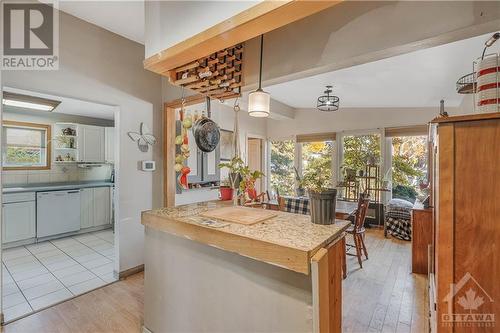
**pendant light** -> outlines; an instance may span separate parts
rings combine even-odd
[[[261,35],[260,46],[260,60],[259,81],[259,85],[258,89],[250,93],[248,97],[248,112],[250,116],[257,117],[268,117],[270,113],[270,94],[262,90],[262,70],[263,48],[263,35]]]
[[[327,111],[325,112],[333,111],[337,111],[339,108],[339,97],[332,95],[331,96],[332,90],[332,86],[328,85],[330,86],[326,86],[326,90],[324,91],[324,95],[318,97],[317,102],[317,109],[321,111]]]

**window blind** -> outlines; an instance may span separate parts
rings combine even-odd
[[[385,128],[385,137],[410,136],[420,136],[427,135],[428,133],[428,126],[426,125],[413,125],[415,126],[395,127]]]
[[[296,136],[296,142],[299,143],[311,142],[328,141],[335,141],[336,139],[336,133],[334,132],[330,132],[328,133],[321,133],[305,134],[301,134]]]

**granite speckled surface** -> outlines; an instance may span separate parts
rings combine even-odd
[[[144,216],[150,214],[162,218],[162,223],[186,223],[202,228],[216,229],[229,235],[235,235],[302,251],[310,253],[329,243],[340,236],[349,225],[349,221],[337,220],[333,225],[321,225],[313,224],[310,220],[310,216],[276,211],[277,216],[265,221],[252,225],[244,225],[219,221],[220,225],[216,228],[200,224],[203,221],[208,219],[198,215],[201,213],[208,210],[232,205],[232,202],[212,201],[169,208],[165,208],[144,212],[142,222],[144,225],[159,229],[158,224],[150,224]]]

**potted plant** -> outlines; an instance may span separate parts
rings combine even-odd
[[[233,190],[232,194],[234,205],[238,204],[237,203],[237,196],[235,192],[239,188],[241,179],[242,170],[244,167],[244,163],[242,159],[238,157],[234,157],[228,162],[219,163],[219,168],[225,168],[229,169],[229,181],[230,185]]]
[[[305,188],[308,190],[310,203],[311,221],[316,224],[333,224],[335,221],[335,211],[337,190],[331,187],[332,174],[331,170],[329,170],[318,173],[311,171],[305,173],[303,179]]]
[[[233,194],[234,190],[231,186],[231,183],[229,179],[224,179],[226,180],[223,180],[219,189],[220,197],[221,200],[225,201],[230,200],[233,198]]]
[[[248,166],[244,166],[240,171],[241,179],[239,188],[241,192],[248,195],[248,199],[253,201],[253,200],[257,199],[257,195],[256,191],[255,186],[256,181],[265,175],[260,171],[254,170],[252,172]]]

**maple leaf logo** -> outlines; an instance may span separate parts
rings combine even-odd
[[[480,296],[476,296],[476,292],[469,288],[465,294],[465,298],[464,296],[459,297],[458,302],[458,304],[462,306],[465,310],[470,310],[468,311],[476,310],[484,303],[484,299]]]

